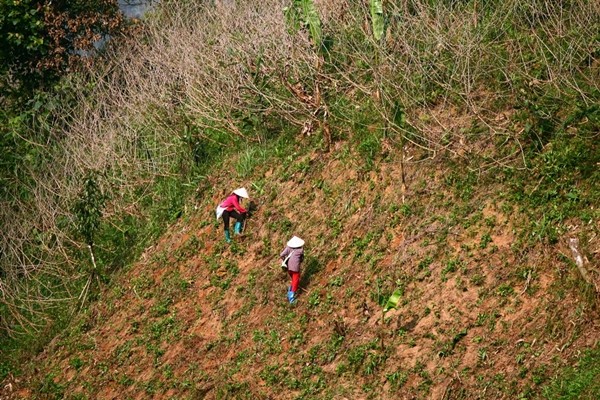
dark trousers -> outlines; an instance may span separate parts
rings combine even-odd
[[[224,223],[224,230],[229,230],[229,222],[231,216],[239,222],[243,222],[245,217],[245,214],[241,214],[239,213],[235,210],[229,211],[225,210],[222,215],[222,216]]]

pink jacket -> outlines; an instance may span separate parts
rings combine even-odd
[[[227,197],[220,205],[220,206],[224,208],[228,211],[236,210],[240,213],[245,213],[248,211],[242,207],[239,203],[237,195],[232,193],[232,194]]]

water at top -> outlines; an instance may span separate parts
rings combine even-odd
[[[146,11],[148,11],[151,7],[159,2],[159,0],[118,0],[119,7],[125,16],[126,17],[132,19],[138,19],[142,18]]]
[[[128,19],[139,19],[143,18],[144,14],[161,0],[118,0],[119,7],[124,16]],[[96,50],[102,49],[110,38],[109,34],[104,36],[93,44]],[[92,55],[90,51],[78,49],[80,50],[75,50],[75,53],[85,57]]]

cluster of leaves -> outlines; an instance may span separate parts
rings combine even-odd
[[[105,197],[98,185],[97,181],[92,174],[85,179],[84,186],[80,194],[79,199],[75,205],[74,210],[78,223],[78,229],[87,244],[92,246],[94,242],[94,236],[100,225],[102,214],[102,208],[105,201]]]
[[[61,0],[57,1],[41,0],[1,0],[0,5],[0,75],[4,89],[16,87],[17,93],[28,88],[27,92],[59,77],[82,60],[91,60],[87,56],[106,35],[114,35],[122,31],[124,27],[123,17],[115,0],[73,1]]]

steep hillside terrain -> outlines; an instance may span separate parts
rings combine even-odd
[[[530,222],[509,198],[502,174],[477,173],[446,157],[427,158],[414,148],[390,151],[369,170],[347,142],[338,142],[330,153],[313,152],[279,153],[273,148],[249,152],[228,162],[222,172],[209,178],[186,207],[182,217],[134,265],[119,273],[104,289],[99,301],[48,346],[3,395],[8,398],[128,399],[270,398],[397,399],[536,398],[563,367],[575,364],[586,349],[597,347],[600,334],[596,291],[581,279],[566,241],[583,233],[581,226],[573,226],[552,245],[531,237]],[[229,245],[223,240],[222,226],[215,223],[213,208],[233,187],[244,184],[250,192],[253,212],[242,235]],[[285,299],[287,277],[279,269],[277,255],[293,233],[306,239],[306,254],[298,303],[291,307]],[[584,254],[598,256],[599,237],[587,235]],[[402,294],[397,306],[384,313],[384,306],[394,290]],[[235,180],[241,167],[252,177],[240,182]],[[593,258],[586,263],[590,269],[597,260]],[[597,226],[584,228],[597,233]]]
[[[0,205],[0,399],[468,399],[600,399],[599,293],[600,213],[600,9],[596,0],[460,1],[431,0],[389,1],[276,0],[211,2],[162,0],[147,19],[135,23],[130,35],[111,39],[92,66],[70,70],[58,83],[0,111]],[[242,235],[227,245],[213,209],[232,189],[244,186],[250,191],[252,214]],[[292,234],[307,240],[298,304],[291,306],[286,301],[287,276],[279,270],[278,254]]]

